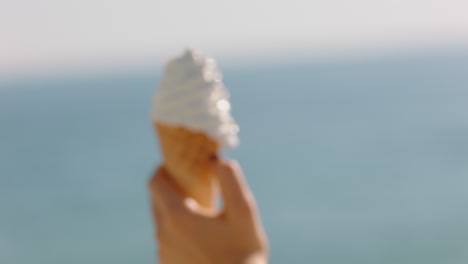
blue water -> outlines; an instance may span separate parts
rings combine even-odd
[[[241,148],[226,154],[241,161],[256,196],[271,243],[272,263],[368,264],[468,264],[468,53],[449,54],[318,63],[304,61],[297,64],[223,68],[226,84],[231,90],[235,116],[241,127]],[[0,264],[155,263],[155,246],[147,200],[146,181],[160,158],[148,115],[150,100],[159,80],[153,70],[114,75],[97,75],[0,82]]]

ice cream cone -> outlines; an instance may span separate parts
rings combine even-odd
[[[158,135],[163,159],[163,163],[176,184],[184,194],[194,199],[202,206],[215,209],[216,204],[216,188],[211,159],[223,149],[229,149],[237,146],[239,128],[231,115],[230,109],[229,94],[222,81],[222,75],[216,66],[214,59],[207,57],[196,51],[189,49],[181,56],[173,59],[168,62],[158,91],[153,98],[153,106],[151,114],[152,120]]]
[[[208,208],[215,208],[216,204],[216,187],[211,164],[213,156],[218,155],[220,147],[218,143],[206,134],[201,132],[196,132],[181,126],[177,126],[159,122],[155,122],[154,125],[158,135],[163,159],[163,163],[174,181],[184,194],[194,199],[201,205]]]

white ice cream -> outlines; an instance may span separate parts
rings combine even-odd
[[[223,148],[231,148],[237,146],[239,142],[238,135],[239,128],[231,115],[231,106],[229,100],[229,94],[222,82],[222,75],[217,69],[215,61],[211,58],[205,56],[193,50],[187,50],[182,56],[172,60],[167,64],[160,88],[153,98],[153,104],[152,117],[153,121],[158,122],[184,126],[195,131],[204,132],[211,136],[218,141]]]

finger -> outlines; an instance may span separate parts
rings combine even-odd
[[[156,169],[148,183],[148,188],[150,192],[150,199],[152,212],[153,218],[154,220],[160,219],[161,215],[159,208],[156,206],[155,199],[153,199],[153,195],[155,187],[156,181],[156,177],[160,177],[159,174],[164,173],[163,169],[164,168],[160,167]]]
[[[155,175],[148,185],[152,194],[153,211],[156,218],[158,219],[157,224],[158,232],[164,232],[170,229],[184,230],[187,226],[205,221],[214,214],[207,211],[202,210],[203,208],[191,198],[185,196],[174,183],[166,169],[162,166],[155,174]]]
[[[155,228],[155,234],[158,239],[160,238],[161,232],[164,228],[163,227],[163,218],[162,216],[160,207],[161,207],[159,199],[154,197],[153,193],[154,193],[156,181],[156,177],[160,177],[160,174],[166,173],[165,172],[162,167],[159,167],[155,172],[150,180],[148,184],[148,187],[150,191],[150,202],[152,215],[154,220]]]
[[[219,211],[215,208],[208,208],[200,205],[195,199],[189,197],[184,200],[186,206],[191,210],[193,214],[198,216],[201,218],[214,218],[219,215]]]
[[[153,215],[156,219],[160,217],[160,207],[161,202],[158,196],[157,191],[159,187],[158,186],[158,185],[160,181],[160,177],[164,177],[161,175],[167,173],[165,169],[161,166],[154,172],[152,177],[151,178],[148,183],[148,187],[150,194],[150,198],[153,210]]]
[[[224,203],[224,210],[226,215],[231,216],[244,217],[255,214],[255,201],[252,193],[244,177],[241,169],[239,165],[236,161],[218,161],[214,166],[216,174],[217,175]]]
[[[156,217],[158,217],[169,212],[183,212],[188,211],[184,201],[185,198],[171,180],[169,175],[167,171],[164,167],[160,167],[152,178],[149,183],[149,187],[151,194],[153,204],[156,210]]]

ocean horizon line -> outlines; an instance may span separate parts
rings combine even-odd
[[[441,59],[468,59],[468,45],[453,45],[446,47],[434,47],[418,49],[414,47],[388,49],[382,50],[370,50],[358,52],[341,52],[337,51],[328,53],[323,52],[317,53],[311,52],[293,53],[281,56],[275,55],[270,56],[264,55],[256,56],[247,54],[239,57],[226,55],[214,56],[221,68],[228,71],[240,69],[257,69],[261,68],[270,69],[293,66],[321,66],[341,64],[381,63],[404,60]],[[75,79],[112,76],[119,75],[160,75],[167,59],[160,56],[149,56],[145,59],[137,58],[130,58],[118,60],[93,61],[73,63],[60,63],[43,67],[36,65],[24,70],[17,69],[7,70],[0,68],[0,91],[2,84],[6,84],[36,81],[45,81],[65,79]]]

